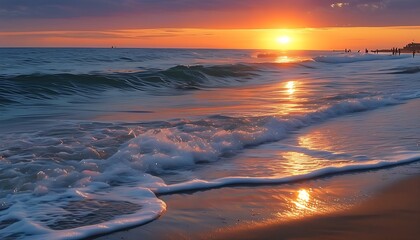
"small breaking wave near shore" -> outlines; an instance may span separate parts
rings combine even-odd
[[[197,179],[192,181],[169,185],[160,186],[152,189],[152,191],[159,195],[170,194],[180,192],[187,192],[204,190],[218,188],[231,186],[252,185],[282,184],[299,182],[305,180],[310,180],[323,177],[349,173],[359,172],[384,168],[388,168],[420,161],[420,154],[416,152],[417,153],[405,153],[398,156],[399,160],[381,161],[373,161],[360,164],[351,164],[346,166],[336,167],[327,167],[315,170],[307,174],[284,177],[228,177],[207,181]]]

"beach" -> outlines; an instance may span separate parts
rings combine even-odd
[[[401,181],[388,187],[376,195],[357,205],[343,212],[335,213],[325,216],[313,217],[288,223],[276,224],[269,224],[266,226],[254,227],[250,226],[249,229],[223,232],[218,235],[210,237],[210,239],[417,239],[420,233],[420,176],[415,176]]]
[[[232,0],[228,1],[166,0],[64,0],[58,1],[0,0],[0,240],[137,240],[324,239],[386,240],[391,239],[420,240],[420,0],[289,1],[281,0]]]
[[[146,239],[352,239],[356,238],[365,239],[416,239],[419,233],[419,178],[420,163],[414,162],[413,164],[337,174],[296,183],[250,186],[244,185],[199,191],[191,191],[159,196],[169,206],[163,216],[151,223],[98,238],[102,240],[119,239],[136,239],[140,236]],[[369,151],[377,145],[389,146],[391,139],[377,133],[373,138],[383,138],[387,142],[377,143],[367,150],[360,138],[370,141],[361,132],[376,131],[394,123],[396,118],[400,119],[417,107],[420,102],[417,100],[405,105],[400,105],[363,114],[356,114],[350,117],[338,119],[314,126],[299,132],[295,138],[304,139],[310,136],[317,138],[320,145],[323,138],[320,133],[326,133],[336,141],[335,146]],[[262,160],[251,158],[262,153],[274,157],[279,150],[279,145],[274,143],[261,149],[255,149],[247,155],[247,165],[252,166]],[[412,115],[399,123],[413,130],[417,124],[418,115]],[[290,139],[283,144],[291,144],[294,139]],[[402,141],[399,137],[393,141]],[[330,142],[329,147],[335,147]],[[333,138],[332,132],[336,133]],[[410,139],[407,134],[406,139]]]
[[[98,238],[99,239],[137,239],[141,237],[149,239],[357,239],[417,239],[419,232],[419,220],[420,207],[418,203],[420,198],[420,175],[405,177],[382,187],[374,194],[342,209],[308,216],[303,215],[295,219],[283,220],[279,218],[266,221],[245,221],[250,216],[240,218],[235,224],[208,231],[196,232],[197,225],[184,226],[178,223],[178,228],[171,226],[166,226],[170,233],[154,232],[158,227],[150,227],[133,229]],[[206,198],[199,200],[189,197],[184,197],[174,208],[182,207],[192,209],[194,205]],[[218,204],[228,204],[225,198],[221,197]],[[233,211],[226,210],[229,214]],[[179,215],[178,220],[183,219]],[[201,220],[197,219],[196,224]],[[176,223],[172,221],[171,225]]]
[[[413,206],[419,195],[408,195],[399,200],[405,208],[384,203],[397,201],[399,195],[393,186],[402,183],[401,194],[416,192],[405,189],[418,186],[404,179],[417,179],[420,172],[420,111],[419,59],[408,55],[344,53],[316,50],[292,51],[211,49],[37,48],[1,49],[0,100],[0,239],[205,239],[256,238],[277,235],[281,238],[322,238],[326,237],[351,238],[379,236],[375,233],[391,229],[392,224],[414,236],[419,236],[412,229],[417,211]],[[373,221],[379,224],[369,232],[364,231]],[[330,227],[331,222],[338,224],[334,228]]]

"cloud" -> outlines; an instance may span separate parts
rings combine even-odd
[[[44,29],[48,26],[48,29],[66,29],[87,28],[91,29],[95,27],[103,29],[120,28],[159,28],[182,27],[207,28],[262,28],[291,25],[295,27],[350,26],[378,26],[401,25],[414,25],[420,23],[420,0],[414,0],[292,0],[210,0],[206,1],[200,0],[0,0],[0,30],[23,29]]]
[[[0,0],[0,17],[19,18],[66,18],[81,17],[104,16],[115,13],[127,11],[131,9],[130,6],[137,1],[125,0],[118,1],[106,0],[64,0],[60,1],[50,0],[39,0],[35,1],[31,0]]]
[[[68,18],[81,17],[108,16],[131,13],[144,14],[150,12],[169,12],[180,11],[201,10],[206,11],[245,6],[253,2],[248,0],[240,1],[229,1],[215,0],[209,1],[187,0],[109,0],[63,0],[59,1],[55,0],[0,0],[0,17],[19,18]]]
[[[347,2],[336,2],[338,3],[333,3],[330,5],[332,9],[333,8],[342,8],[347,7],[351,4]]]
[[[305,11],[316,8],[329,6],[329,0],[295,0],[292,2],[284,0],[262,0],[258,1],[252,0],[213,0],[209,1],[195,0],[99,0],[63,0],[59,1],[55,0],[0,0],[0,17],[31,18],[68,18],[77,17],[110,16],[125,13],[137,14],[158,13],[198,11],[204,12],[215,11],[244,11],[256,9],[277,9],[282,10],[295,9]]]
[[[346,2],[339,2],[333,3],[330,5],[332,9],[333,8],[337,9],[350,8],[357,9],[365,11],[366,10],[372,10],[385,9],[389,3],[390,2],[389,0],[383,1],[366,1],[354,0],[356,1]]]

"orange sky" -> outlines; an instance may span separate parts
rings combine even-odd
[[[344,1],[330,0],[214,0],[209,1],[191,0],[75,0],[45,0],[41,1],[27,0],[0,0],[0,47],[106,47],[115,46],[119,47],[172,48],[226,48],[249,49],[352,49],[401,47],[412,41],[420,42],[420,0],[348,0]],[[282,36],[291,38],[289,44],[280,44],[275,40]]]
[[[62,47],[108,47],[113,46],[124,47],[191,48],[221,48],[244,49],[282,49],[286,50],[309,49],[317,49],[322,50],[351,48],[352,49],[401,47],[410,42],[420,38],[420,26],[412,26],[408,27],[352,27],[330,28],[305,28],[283,29],[201,29],[193,28],[139,29],[103,31],[39,31],[17,32],[0,32],[0,45],[7,46],[9,42],[19,46]],[[277,39],[282,36],[290,37],[290,42],[282,45]]]

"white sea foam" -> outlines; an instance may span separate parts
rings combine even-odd
[[[332,55],[326,56],[318,56],[313,59],[317,62],[330,63],[349,63],[365,61],[387,60],[393,60],[406,58],[410,57],[405,55],[397,56],[378,54],[363,54],[355,53],[353,54]]]
[[[224,186],[239,185],[247,185],[280,184],[291,183],[299,181],[313,179],[321,177],[346,173],[350,172],[370,170],[389,167],[420,161],[420,155],[417,151],[413,153],[406,153],[399,156],[400,160],[375,161],[371,161],[360,164],[352,164],[344,166],[340,166],[334,167],[334,166],[318,169],[306,174],[290,176],[288,177],[229,177],[221,178],[210,181],[199,180],[199,179],[181,183],[169,185],[164,185],[151,189],[157,194],[168,194],[178,192],[200,190],[224,187]]]
[[[15,222],[0,230],[0,236],[4,238],[8,237],[20,239],[78,239],[114,231],[123,228],[131,227],[149,222],[161,215],[166,209],[165,203],[156,197],[149,189],[140,187],[115,187],[111,190],[108,188],[102,190],[95,188],[93,183],[91,188],[79,189],[70,189],[63,193],[57,193],[51,192],[42,196],[37,196],[29,193],[17,195],[10,195],[4,200],[14,203],[7,209],[3,210],[3,214],[0,217],[0,222],[9,221]],[[96,220],[92,215],[97,214],[96,218],[100,219],[103,218],[100,214],[104,212],[108,214],[113,212],[109,209],[115,207],[113,215],[104,221],[92,222]],[[132,209],[124,214],[124,211],[127,206]],[[86,221],[84,225],[79,222]]]
[[[123,147],[109,159],[109,162],[116,162],[119,166],[122,162],[126,162],[130,169],[138,169],[142,171],[158,173],[160,170],[181,168],[185,166],[192,165],[198,162],[212,162],[217,160],[227,154],[231,154],[248,146],[253,146],[273,141],[277,141],[284,138],[292,131],[339,116],[350,113],[371,110],[385,106],[398,104],[402,102],[394,98],[385,98],[377,97],[343,101],[331,106],[325,106],[314,112],[301,115],[296,115],[287,119],[273,116],[269,117],[249,118],[238,125],[229,129],[224,129],[223,124],[219,126],[215,123],[204,126],[200,123],[191,123],[178,127],[168,128],[157,130],[152,129],[147,131],[123,145]]]

